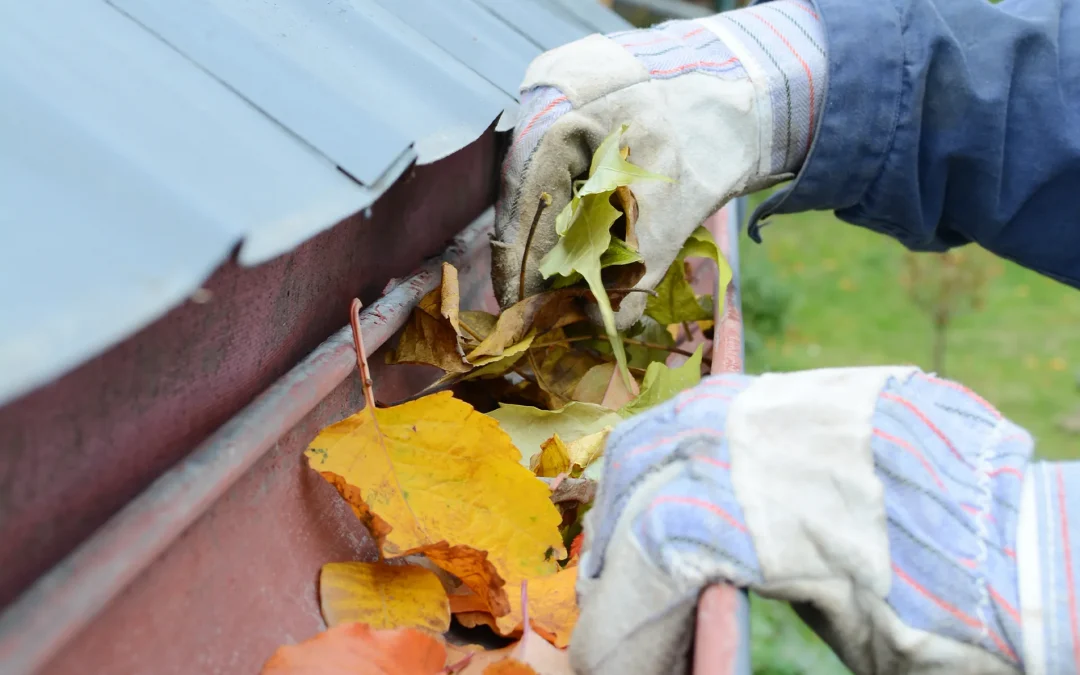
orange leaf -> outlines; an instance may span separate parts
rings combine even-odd
[[[466,628],[474,628],[478,626],[486,626],[490,628],[494,631],[498,632],[498,627],[496,623],[496,618],[487,612],[477,611],[465,611],[459,613],[455,611],[454,616],[460,624]],[[501,633],[504,636],[513,636],[520,635],[520,629],[516,631],[510,630],[509,632]]]
[[[346,562],[324,564],[320,576],[320,602],[323,615],[329,626],[361,622],[377,629],[404,628],[420,628],[436,633],[443,633],[449,628],[450,618],[449,604],[446,592],[435,573],[421,567],[409,565],[389,565],[381,563]]]
[[[466,593],[454,593],[449,595],[449,600],[450,610],[452,614],[468,613],[477,612],[491,615],[487,605],[484,599],[470,591]]]
[[[483,675],[537,675],[537,672],[530,666],[513,659],[507,659],[490,665],[483,671]]]
[[[474,610],[488,612],[495,616],[503,616],[509,612],[510,606],[504,586],[504,581],[494,566],[488,559],[488,553],[463,546],[450,546],[446,541],[405,551],[406,555],[422,553],[437,566],[459,578],[465,586],[472,590],[478,603]]]
[[[579,533],[574,539],[571,544],[570,551],[570,559],[575,562],[579,559],[584,542],[584,533]]]
[[[344,624],[330,629],[300,644],[279,647],[262,668],[263,675],[436,675],[443,668],[446,657],[445,646],[436,638],[414,629],[402,629],[377,631],[364,624]]]

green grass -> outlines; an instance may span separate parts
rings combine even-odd
[[[911,303],[900,281],[905,248],[886,237],[841,222],[826,212],[775,217],[763,231],[764,244],[759,246],[744,237],[740,248],[744,270],[753,266],[773,274],[794,296],[783,337],[770,338],[748,358],[748,372],[785,371],[834,366],[914,364],[930,371],[932,335],[929,318]],[[1058,421],[1080,411],[1076,380],[1080,365],[1080,292],[1009,263],[1000,263],[1001,273],[990,282],[983,310],[958,317],[949,335],[946,375],[969,386],[998,407],[1009,418],[1031,431],[1037,440],[1036,453],[1048,459],[1080,458],[1080,438],[1061,429]],[[848,672],[786,605],[754,597],[752,608],[753,662],[756,675],[835,675]]]
[[[904,247],[888,238],[842,222],[825,212],[776,217],[763,231],[764,244],[759,246],[745,238],[740,245],[745,266],[766,258],[777,277],[790,287],[795,298],[784,337],[771,340],[749,360],[748,369],[753,372],[795,370],[821,367],[912,363],[930,371],[932,335],[929,318],[911,303],[900,281]],[[1080,410],[1077,375],[1080,370],[1080,292],[1008,262],[995,263],[1003,272],[990,282],[984,309],[958,317],[949,335],[946,375],[974,389],[1036,437],[1039,456],[1056,459],[1080,457],[1080,438],[1061,429],[1059,420]]]

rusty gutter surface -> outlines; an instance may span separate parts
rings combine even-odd
[[[699,602],[694,647],[694,674],[723,675],[747,675],[751,674],[749,597],[746,592],[726,584],[718,584],[706,589]],[[725,293],[725,310],[715,330],[712,347],[712,374],[744,372],[744,330],[741,306],[738,240],[740,224],[743,220],[746,200],[742,198],[732,202],[706,221],[706,226],[712,233],[733,271],[733,278],[726,290],[717,288],[713,298],[719,299],[721,291]]]
[[[64,560],[40,578],[0,615],[0,669],[6,675],[23,675],[38,671],[91,621],[254,464],[254,463],[357,368],[351,328],[345,325],[194,450],[188,457],[156,480]],[[419,300],[438,285],[442,260],[460,266],[487,244],[494,213],[490,208],[452,240],[443,256],[424,265],[417,273],[385,291],[384,295],[363,311],[360,320],[365,342],[373,352],[403,326]],[[343,320],[348,308],[342,307]]]

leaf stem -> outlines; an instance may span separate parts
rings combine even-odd
[[[621,294],[640,293],[644,293],[654,297],[658,297],[657,291],[651,289],[641,288],[607,288],[606,290],[608,294]]]
[[[546,207],[550,206],[552,199],[550,194],[542,192],[526,239],[520,268],[519,285],[519,301],[524,299],[527,265],[529,254],[536,229],[541,215]]]
[[[693,356],[694,352],[677,347],[644,341],[626,337],[621,337],[624,343],[642,347],[674,353],[689,357]],[[603,339],[604,336],[596,335],[590,335],[586,336],[578,336],[549,341],[539,344],[534,344],[529,347],[529,350],[556,345],[567,345],[571,343],[582,341]],[[707,355],[702,354],[703,363],[711,363],[711,357]]]

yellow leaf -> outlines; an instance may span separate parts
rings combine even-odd
[[[528,579],[529,613],[530,623],[533,630],[560,649],[568,645],[572,631],[579,615],[576,599],[575,587],[578,567],[564,568],[555,574]],[[515,585],[511,580],[508,584],[511,610],[508,615],[496,619],[497,632],[503,635],[511,635],[523,630],[520,594],[513,592]]]
[[[360,515],[382,527],[374,533],[384,554],[399,555],[441,542],[487,552],[498,573],[506,580],[545,575],[556,568],[549,551],[556,551],[556,560],[565,556],[559,533],[560,514],[550,500],[546,486],[519,464],[521,456],[496,421],[442,391],[402,405],[372,411],[367,409],[321,431],[306,451],[310,465],[334,485]]]
[[[464,373],[472,368],[465,358],[459,321],[459,296],[457,270],[451,265],[445,262],[442,269],[443,275],[441,286],[422,298],[403,330],[395,350],[387,355],[387,363],[414,363],[432,365],[451,373]]]
[[[418,628],[437,633],[445,632],[449,628],[450,615],[449,602],[443,585],[434,573],[421,567],[408,565],[388,565],[384,563],[344,562],[323,565],[319,585],[322,612],[328,626],[360,622],[377,629]]]
[[[581,471],[591,466],[602,457],[607,438],[612,428],[607,427],[598,432],[578,439],[567,446],[567,453],[571,468],[572,475],[579,475]]]
[[[543,442],[556,433],[566,444],[620,422],[622,418],[615,412],[595,404],[573,402],[557,410],[549,411],[527,406],[501,404],[499,409],[491,412],[488,416],[496,420],[503,431],[511,435],[514,445],[528,458],[540,451]]]
[[[336,626],[302,643],[280,647],[263,666],[261,675],[323,675],[348,673],[352,675],[435,675],[445,666],[446,652],[443,642],[432,636],[414,629],[374,630],[362,623]]]
[[[570,473],[570,460],[567,448],[556,433],[554,436],[543,443],[540,452],[532,458],[531,468],[537,476],[554,478],[562,473]]]

